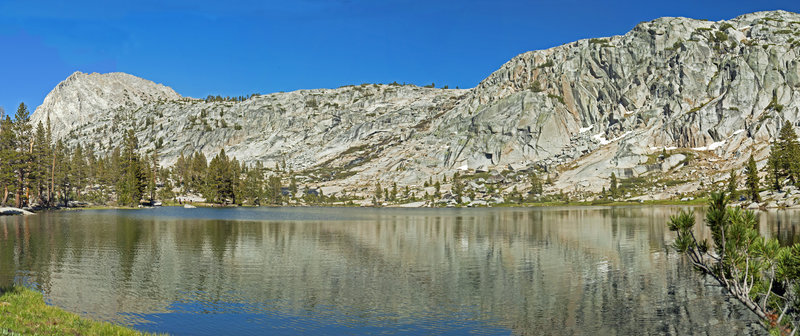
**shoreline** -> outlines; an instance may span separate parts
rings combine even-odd
[[[708,199],[704,197],[688,200],[658,200],[636,201],[612,201],[608,202],[584,201],[565,202],[561,201],[522,203],[502,203],[474,206],[441,204],[437,206],[430,206],[429,202],[420,206],[420,202],[399,203],[380,206],[337,204],[298,204],[276,205],[226,205],[206,203],[192,203],[195,207],[200,209],[217,208],[221,209],[228,208],[309,208],[314,207],[323,208],[327,207],[334,208],[379,208],[402,209],[475,209],[498,208],[535,208],[558,207],[621,207],[674,206],[702,206],[707,204]],[[170,203],[159,207],[128,207],[97,205],[93,205],[82,207],[60,208],[50,208],[32,212],[17,208],[5,207],[0,207],[0,216],[21,216],[34,215],[41,212],[60,211],[105,210],[142,210],[162,207],[183,208],[183,205]],[[750,210],[770,211],[779,210],[800,210],[800,205],[790,206],[761,206],[757,208],[749,208],[743,204],[735,204],[734,207],[740,207]],[[769,202],[761,202],[765,204]]]
[[[0,287],[0,335],[57,335],[62,334],[85,335],[106,335],[141,336],[160,335],[140,331],[129,327],[106,322],[89,319],[45,303],[42,293],[19,285],[15,285],[8,287]]]

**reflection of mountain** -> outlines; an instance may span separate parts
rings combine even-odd
[[[179,303],[193,303],[200,311],[260,313],[328,319],[342,325],[372,325],[388,327],[418,321],[476,319],[521,333],[554,334],[601,333],[637,334],[643,332],[684,334],[705,331],[715,334],[728,334],[753,322],[747,313],[724,301],[714,287],[705,287],[675,254],[667,253],[665,222],[675,208],[611,208],[446,210],[438,211],[359,210],[366,219],[357,221],[295,221],[273,222],[151,218],[123,216],[123,212],[54,213],[21,219],[0,219],[0,282],[20,274],[41,285],[54,304],[105,319],[121,319],[120,313],[167,313]]]

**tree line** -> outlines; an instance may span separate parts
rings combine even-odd
[[[781,191],[786,185],[796,185],[800,179],[800,145],[798,141],[796,132],[791,122],[784,121],[777,138],[771,145],[768,159],[765,167],[766,175],[763,181],[767,189]],[[762,181],[754,158],[752,154],[745,165],[743,173],[745,180],[745,197],[754,202],[762,202],[759,193],[762,189]],[[731,170],[726,191],[730,200],[735,200],[739,196],[738,185],[738,175],[735,170]]]
[[[0,111],[0,187],[2,191],[0,205],[8,206],[13,194],[13,203],[15,207],[34,206],[44,207],[67,206],[71,200],[97,200],[111,194],[115,195],[117,204],[129,206],[137,205],[148,191],[151,196],[155,196],[155,185],[158,173],[157,155],[153,153],[150,157],[139,154],[138,141],[132,131],[126,132],[122,148],[114,148],[110,155],[102,157],[97,155],[91,146],[83,146],[79,144],[74,147],[69,147],[61,140],[54,141],[49,116],[45,124],[39,122],[34,129],[30,122],[30,114],[27,106],[21,102],[13,118]]]
[[[38,123],[35,128],[31,125],[29,108],[22,102],[13,116],[7,115],[0,108],[0,206],[26,207],[31,206],[46,208],[61,206],[69,206],[71,201],[79,201],[122,206],[136,206],[158,200],[170,200],[175,198],[175,192],[200,194],[207,202],[225,204],[281,204],[298,192],[297,181],[291,177],[287,186],[283,186],[284,175],[276,168],[270,176],[262,163],[247,165],[229,156],[222,150],[209,161],[202,152],[196,152],[186,156],[182,154],[172,167],[159,167],[159,153],[161,146],[157,143],[154,149],[143,152],[133,129],[125,131],[121,145],[113,148],[105,155],[98,155],[92,145],[77,145],[70,147],[60,140],[53,140],[51,123],[49,117],[45,123]],[[331,201],[328,197],[315,193],[307,196],[305,200],[313,203]]]

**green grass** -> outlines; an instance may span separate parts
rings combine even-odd
[[[0,336],[33,335],[153,335],[109,323],[93,321],[65,311],[56,307],[45,305],[42,294],[23,287],[15,286],[13,287],[0,288]]]

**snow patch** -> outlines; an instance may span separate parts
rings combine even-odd
[[[579,133],[583,133],[592,129],[593,127],[593,125],[590,125],[590,126],[582,128],[579,129]]]
[[[744,129],[740,129],[735,131],[731,134],[734,135],[736,135],[741,133],[746,131]]]
[[[594,135],[593,138],[598,141],[599,141],[601,145],[606,145],[621,139],[625,137],[631,133],[633,131],[628,131],[617,137],[609,140],[603,137],[603,133],[599,133]]]
[[[459,170],[464,171],[468,170],[468,165],[464,164],[466,165],[463,165],[457,168]]]
[[[666,150],[674,150],[678,148],[678,147],[673,146],[669,146],[667,147],[650,147],[651,150],[656,150],[664,148],[662,149]]]
[[[718,141],[720,142],[715,142],[707,146],[698,147],[692,148],[692,150],[701,151],[712,151],[724,145],[725,141]]]

